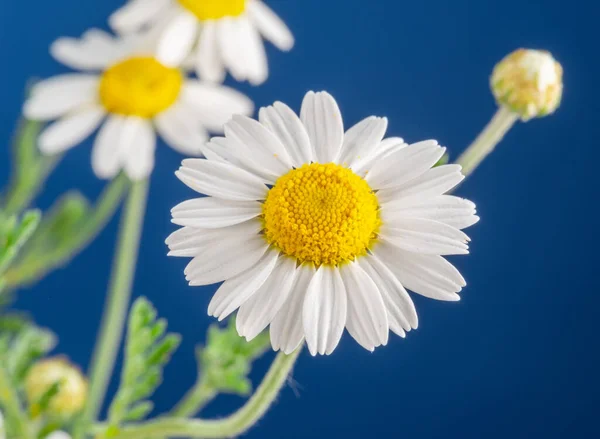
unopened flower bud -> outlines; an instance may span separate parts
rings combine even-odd
[[[51,391],[52,387],[58,385],[58,391],[49,399],[47,410],[51,414],[64,417],[69,417],[77,413],[83,408],[87,395],[87,381],[78,368],[74,366],[64,358],[49,358],[41,361],[32,366],[25,380],[25,391],[29,402],[32,407],[39,404],[46,395]]]
[[[526,121],[534,117],[542,117],[552,113],[557,109],[561,101],[563,86],[562,78],[563,74],[562,66],[555,60],[549,52],[529,49],[518,49],[507,56],[495,66],[491,79],[491,87],[498,104],[505,106],[519,115],[522,120]]]

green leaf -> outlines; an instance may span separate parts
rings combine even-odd
[[[266,352],[270,346],[269,336],[266,331],[249,342],[238,335],[235,324],[235,319],[231,318],[227,327],[222,328],[215,324],[209,328],[207,346],[197,348],[197,357],[201,367],[203,383],[210,388],[219,393],[231,393],[245,396],[251,393],[252,386],[247,377],[251,370],[252,362]]]
[[[5,272],[8,267],[17,256],[19,252],[35,231],[40,222],[41,214],[39,211],[28,211],[23,216],[22,220],[19,223],[14,216],[4,218],[0,217],[0,276]]]
[[[163,369],[180,343],[180,336],[176,334],[166,334],[167,323],[164,319],[156,320],[157,314],[154,308],[146,298],[139,298],[134,302],[129,316],[125,352],[125,357],[120,386],[118,391],[109,408],[109,427],[107,431],[118,431],[119,426],[126,421],[144,419],[152,409],[152,404],[147,400],[162,382]]]

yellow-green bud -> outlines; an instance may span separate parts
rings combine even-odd
[[[559,107],[562,96],[563,86],[562,78],[563,74],[562,67],[552,56],[549,52],[529,49],[518,49],[507,56],[495,66],[491,79],[491,88],[499,105],[503,105],[519,115],[521,119],[525,121],[535,117],[542,117],[552,113]]]
[[[46,410],[51,414],[62,417],[69,417],[77,413],[83,408],[87,395],[87,381],[78,368],[72,365],[66,358],[57,357],[42,360],[32,366],[25,380],[25,392],[34,413],[42,398],[58,383],[58,391],[50,400]]]

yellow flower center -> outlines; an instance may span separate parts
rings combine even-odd
[[[377,235],[380,224],[379,210],[377,197],[365,180],[347,169],[335,164],[321,164],[315,163],[293,170],[279,178],[268,194],[263,209],[264,233],[267,241],[289,256],[294,257],[301,262],[309,261],[317,264],[335,265],[352,260],[357,256],[364,254]]]
[[[236,17],[241,15],[245,10],[245,4],[246,0],[178,0],[181,5],[196,16],[200,20],[217,20],[229,16]]]
[[[151,118],[170,107],[178,98],[184,79],[182,74],[178,69],[165,66],[152,57],[133,57],[116,64],[105,71],[101,79],[100,88],[100,98],[101,102],[108,112],[124,115]]]

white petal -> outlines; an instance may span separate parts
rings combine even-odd
[[[210,130],[219,133],[223,133],[224,129],[224,124],[230,120],[233,115],[243,115],[247,116],[251,115],[254,109],[254,103],[245,95],[229,87],[199,82],[201,81],[190,80],[184,86],[182,93],[182,99],[197,110],[202,123]]]
[[[310,139],[304,126],[297,115],[286,105],[280,102],[277,102],[272,106],[261,108],[259,115],[259,121],[276,135],[289,154],[293,166],[297,168],[309,163],[313,161],[312,149]]]
[[[225,126],[225,134],[227,138],[245,146],[248,152],[255,157],[255,161],[260,164],[265,171],[276,178],[288,172],[292,167],[291,160],[284,147],[276,136],[259,122],[245,116],[235,115]]]
[[[25,102],[23,113],[26,118],[34,120],[49,120],[57,118],[67,113],[85,105],[93,105],[98,99],[98,95],[99,77],[95,75],[73,74],[67,74],[54,77],[40,82],[33,87],[30,98]]]
[[[198,45],[196,52],[196,74],[203,80],[211,82],[220,83],[224,81],[226,74],[222,58],[219,50],[218,31],[218,26],[212,21],[204,22],[200,30],[200,35]]]
[[[458,229],[436,221],[417,218],[404,218],[383,225],[379,234],[381,239],[387,241],[400,248],[409,251],[418,253],[438,255],[468,254],[468,236]]]
[[[62,37],[53,42],[50,48],[51,55],[58,61],[67,66],[77,70],[103,70],[124,55],[124,46],[123,41],[114,37],[108,33],[98,29],[92,29],[83,34],[81,38]]]
[[[380,203],[385,203],[402,199],[406,201],[414,199],[418,199],[422,200],[444,194],[454,187],[465,178],[462,174],[460,165],[444,165],[428,170],[422,175],[405,184],[402,188],[391,188],[378,191],[377,196]]]
[[[278,252],[270,249],[257,264],[249,269],[233,278],[226,280],[214,295],[208,307],[208,314],[217,318],[221,321],[242,305],[261,287],[271,274],[278,260]]]
[[[313,156],[318,162],[323,164],[333,162],[339,155],[344,136],[344,131],[343,122],[340,110],[334,98],[326,92],[313,93],[312,91],[307,93],[302,104],[301,115],[301,119],[307,130],[313,149]]]
[[[267,188],[258,177],[232,165],[201,159],[187,159],[182,162],[182,167],[175,173],[179,179],[191,188],[200,193],[221,198],[232,200],[260,200],[265,199],[267,192]]]
[[[418,327],[418,318],[414,304],[404,287],[398,279],[389,268],[374,255],[368,255],[358,259],[359,264],[375,283],[383,299],[387,310],[390,329],[400,336],[404,336],[404,331],[409,331]]]
[[[318,354],[331,354],[340,341],[346,323],[347,309],[347,298],[345,288],[338,269],[330,266],[321,266],[314,275],[307,289],[303,307],[303,328],[310,353],[314,356]]]
[[[346,327],[353,338],[367,350],[373,351],[376,346],[387,345],[389,334],[388,314],[382,297],[375,283],[365,271],[355,262],[342,265],[340,270],[348,298],[348,311]]]
[[[402,138],[396,137],[384,139],[369,157],[355,164],[352,168],[355,173],[364,176],[377,162],[386,160],[388,156],[398,150],[408,146],[403,140]]]
[[[392,187],[401,187],[406,183],[422,175],[434,165],[442,157],[445,152],[445,148],[439,147],[435,141],[425,141],[401,149],[387,156],[386,160],[375,163],[368,173],[366,179],[373,188],[378,189],[382,189]]]
[[[182,102],[178,102],[166,111],[158,115],[154,120],[158,131],[168,145],[182,154],[190,156],[198,156],[202,155],[202,146],[208,139],[208,133],[200,122],[200,119],[195,112]]]
[[[39,147],[43,154],[56,154],[74,146],[82,141],[91,134],[98,127],[105,115],[105,111],[99,106],[93,106],[66,116],[48,127],[39,135]]]
[[[203,145],[202,150],[206,158],[219,162],[228,163],[232,164],[257,176],[266,184],[273,184],[276,180],[278,176],[269,176],[268,173],[265,173],[261,166],[251,159],[251,154],[246,146],[238,143],[231,139],[227,139],[223,137],[213,137],[210,142]]]
[[[441,195],[436,197],[423,200],[415,199],[400,199],[396,202],[384,203],[381,208],[381,218],[384,223],[389,223],[402,218],[420,218],[433,220],[441,222],[458,229],[464,229],[478,222],[479,218],[476,214],[475,204],[465,199],[448,195]]]
[[[248,14],[263,36],[281,50],[286,51],[291,50],[294,45],[294,38],[291,32],[287,26],[266,4],[261,1],[249,1],[247,7]]]
[[[403,285],[414,292],[433,299],[447,301],[456,301],[461,299],[458,294],[466,284],[463,278],[455,267],[440,256],[434,255],[422,255],[405,251],[386,243],[381,243],[377,248],[377,255],[381,260],[398,278]]]
[[[271,323],[270,332],[271,343],[274,350],[280,350],[287,354],[291,354],[300,344],[304,338],[302,315],[306,292],[311,281],[315,273],[315,267],[311,264],[306,264],[298,267],[294,285],[292,286],[290,296]]]
[[[168,66],[179,66],[190,53],[195,43],[198,32],[199,26],[198,20],[193,14],[183,11],[173,19],[164,31],[159,41],[156,51],[156,58],[162,63]]]
[[[269,72],[267,58],[263,42],[257,30],[246,16],[242,16],[237,19],[241,39],[243,38],[245,46],[244,50],[245,58],[244,59],[247,77],[250,84],[257,86],[263,84],[268,77]]]
[[[189,200],[179,204],[172,209],[173,223],[184,226],[188,226],[202,228],[216,228],[225,227],[241,223],[261,215],[262,211],[262,204],[256,201],[239,201],[223,200],[211,197],[206,197]]]
[[[340,156],[336,161],[345,166],[352,168],[360,166],[360,164],[369,158],[380,144],[385,134],[388,124],[387,118],[381,118],[373,116],[363,120],[348,130],[345,134]]]
[[[236,319],[236,324],[239,335],[245,337],[249,341],[253,339],[261,333],[273,320],[284,304],[288,301],[296,276],[296,261],[292,258],[282,256],[268,279],[257,291],[257,292],[240,307]]]
[[[185,269],[186,278],[192,286],[208,285],[232,278],[252,267],[258,262],[268,249],[268,244],[262,236],[258,235],[243,236],[239,234],[234,234],[229,236],[222,235],[221,239],[208,242],[202,252],[198,253]]]
[[[111,15],[109,19],[109,23],[112,28],[121,33],[129,33],[140,30],[144,26],[154,21],[164,8],[169,4],[170,0],[131,0],[126,4]]]
[[[228,239],[232,239],[235,235],[240,240],[246,239],[250,236],[258,234],[262,229],[262,225],[259,221],[253,220],[227,227],[212,229],[203,229],[188,227],[184,227],[174,232],[167,238],[166,243],[169,247],[170,251],[168,255],[176,257],[194,257],[202,253],[208,244],[218,242]]]
[[[121,168],[123,154],[120,148],[121,138],[126,119],[123,117],[114,115],[109,117],[99,131],[94,144],[92,154],[92,166],[95,173],[98,177],[108,179],[117,175]]]
[[[143,179],[149,176],[154,167],[155,159],[156,136],[151,122],[145,119],[137,118],[135,120],[136,125],[135,134],[132,135],[132,140],[130,144],[127,148],[127,155],[124,159],[125,163],[125,169],[126,173],[131,180],[136,181]]]

